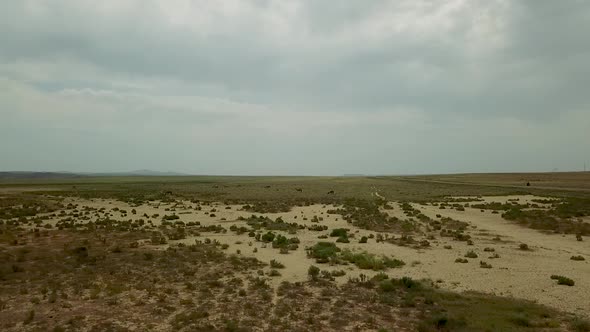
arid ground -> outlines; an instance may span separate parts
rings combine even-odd
[[[403,177],[142,177],[15,180],[0,182],[0,329],[8,331],[171,331],[324,331],[590,331],[590,176],[586,173],[553,173],[549,174],[494,174]]]

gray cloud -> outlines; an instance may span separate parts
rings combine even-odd
[[[281,174],[393,173],[575,169],[589,156],[590,100],[586,91],[590,84],[589,47],[585,40],[590,27],[590,5],[583,1],[349,1],[327,2],[310,0],[289,2],[259,1],[65,1],[8,1],[0,6],[0,112],[4,139],[0,143],[4,169],[118,170],[128,168],[155,168],[204,173]],[[14,146],[27,147],[28,155]]]

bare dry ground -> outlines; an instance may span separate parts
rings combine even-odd
[[[198,178],[191,181],[125,179],[42,184],[42,191],[34,191],[35,184],[6,185],[0,196],[0,329],[11,331],[136,331],[153,330],[210,331],[341,330],[428,331],[590,331],[590,282],[590,204],[584,193],[572,189],[551,197],[500,186],[468,185],[386,178]]]

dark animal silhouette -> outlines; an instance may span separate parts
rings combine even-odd
[[[302,192],[302,188],[296,188],[297,193],[298,192]]]
[[[266,188],[270,188],[272,186],[268,185],[266,186],[264,187]]]
[[[528,182],[527,181],[526,186],[530,186],[530,182]]]
[[[335,193],[334,190],[332,190],[327,193],[328,194],[334,194]]]

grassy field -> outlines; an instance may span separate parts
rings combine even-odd
[[[344,331],[590,331],[590,323],[584,318],[530,301],[475,292],[453,292],[439,287],[445,281],[401,276],[422,263],[388,255],[391,251],[411,257],[426,250],[444,253],[454,269],[463,269],[470,264],[454,264],[450,248],[461,254],[469,247],[496,259],[489,265],[483,257],[473,260],[477,266],[470,278],[480,278],[496,268],[499,249],[503,259],[536,256],[541,249],[535,246],[518,249],[518,243],[505,242],[490,230],[477,230],[474,224],[444,216],[479,213],[509,223],[494,230],[512,232],[511,223],[529,232],[545,231],[581,237],[566,243],[574,248],[590,231],[580,219],[590,215],[586,174],[553,173],[549,174],[495,174],[401,177],[225,177],[203,176],[159,177],[86,177],[63,179],[9,180],[0,182],[0,329],[10,331],[117,331],[142,330],[215,331]],[[564,259],[577,278],[575,288],[584,290],[584,256],[574,260]],[[533,201],[518,200],[488,203],[482,197],[535,194]],[[290,273],[304,270],[305,279],[291,279]],[[363,244],[375,253],[354,249]],[[544,243],[544,233],[532,238]],[[547,274],[543,282],[552,283]],[[507,244],[515,249],[502,249]]]

